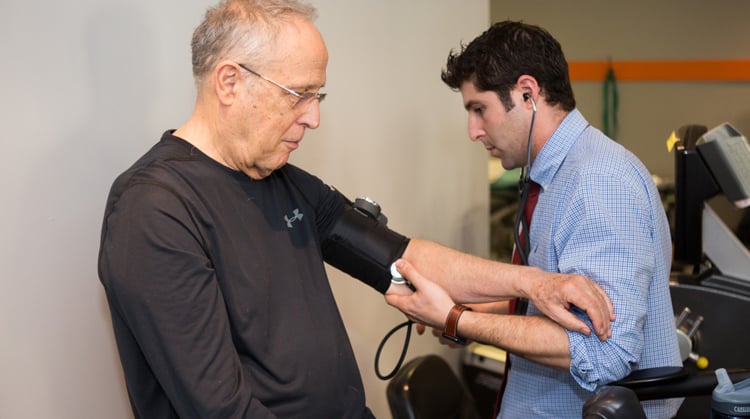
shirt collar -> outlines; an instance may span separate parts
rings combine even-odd
[[[577,108],[566,116],[550,138],[546,142],[535,158],[531,169],[530,176],[532,180],[539,184],[543,190],[550,184],[559,168],[562,164],[570,149],[588,126],[589,124]]]

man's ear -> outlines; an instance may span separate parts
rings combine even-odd
[[[222,104],[229,105],[234,101],[239,89],[241,85],[240,68],[234,63],[230,61],[224,61],[215,66],[214,76],[213,78],[215,91],[218,99]]]
[[[539,87],[535,78],[532,76],[525,74],[519,76],[517,81],[517,85],[521,90],[524,95],[524,100],[527,101],[525,95],[527,95],[532,99],[536,99],[539,94]]]

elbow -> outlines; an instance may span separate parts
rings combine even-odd
[[[592,342],[587,344],[571,345],[571,352],[570,373],[581,387],[589,391],[594,391],[601,386],[617,381],[629,375],[638,364],[638,357],[634,353],[638,351],[627,350],[618,345],[611,339],[605,342],[600,342],[595,337],[593,341],[587,336],[586,340]]]

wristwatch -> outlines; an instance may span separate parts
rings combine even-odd
[[[443,337],[461,345],[465,345],[467,342],[465,338],[458,336],[457,331],[457,327],[458,321],[463,312],[467,310],[471,312],[471,308],[460,304],[456,304],[450,310],[446,320],[444,331],[442,335]]]

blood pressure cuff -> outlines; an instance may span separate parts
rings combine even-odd
[[[373,216],[357,209],[347,200],[343,210],[328,236],[322,243],[322,249],[324,260],[329,264],[366,283],[382,293],[386,291],[390,285],[391,278],[390,267],[393,262],[402,256],[409,242],[408,238],[389,229],[384,223],[380,222]]]

